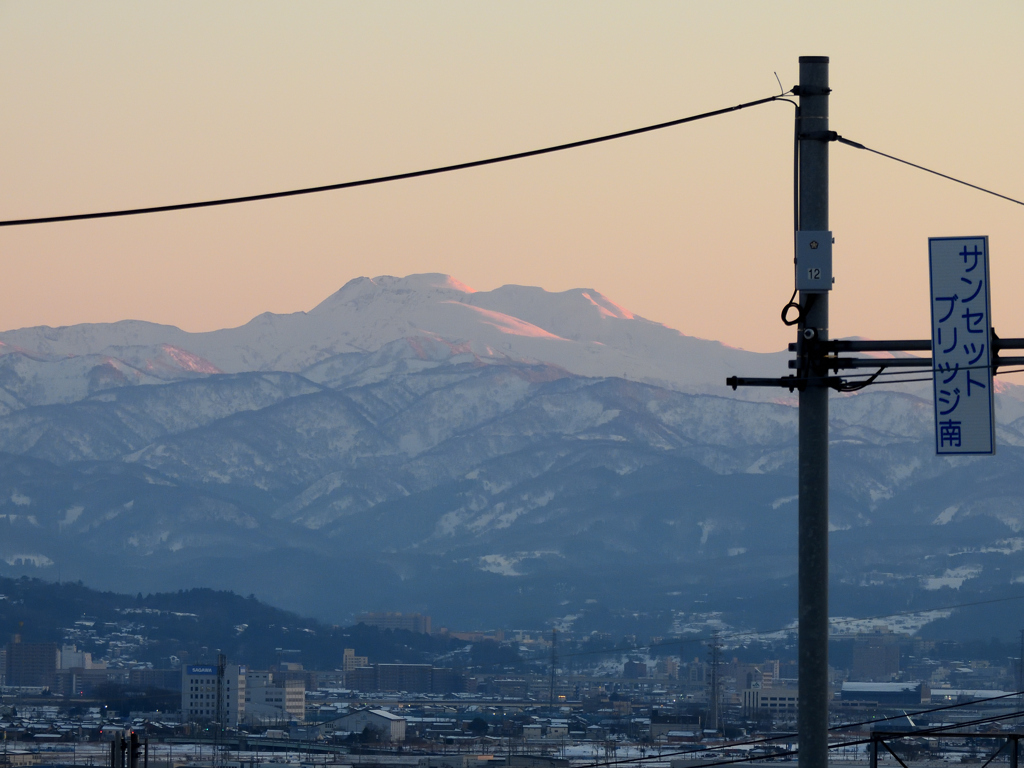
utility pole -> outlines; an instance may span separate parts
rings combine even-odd
[[[1022,696],[1024,696],[1024,628],[1019,631],[1020,635],[1020,654],[1018,658],[1018,679],[1017,683],[1018,687],[1018,693]]]
[[[1018,711],[1024,710],[1024,629],[1020,629],[1020,648],[1018,660],[1017,690],[1018,694]],[[1018,741],[1014,741],[1014,746],[1013,761],[1016,762],[1017,758],[1017,753]]]
[[[829,464],[828,447],[829,389],[825,356],[819,351],[828,339],[829,319],[829,293],[800,291],[801,315],[798,343],[807,350],[800,365],[806,369],[806,384],[799,392],[799,473],[798,550],[799,563],[798,630],[798,716],[799,768],[828,768],[828,580]],[[829,227],[829,163],[829,58],[820,56],[807,56],[799,58],[798,173],[798,230],[828,231]]]
[[[790,301],[783,310],[783,323],[798,325],[798,340],[788,348],[797,355],[789,367],[797,369],[796,375],[774,378],[728,377],[726,386],[780,387],[799,391],[798,526],[799,705],[798,710],[799,768],[828,768],[828,590],[829,388],[846,393],[866,388],[886,368],[927,368],[934,373],[938,336],[924,340],[829,340],[829,292],[832,286],[831,234],[829,230],[828,145],[833,140],[859,147],[829,129],[829,57],[811,56],[799,58],[800,81],[793,91],[800,101],[797,112],[796,275],[799,302]],[[1024,357],[1001,356],[1002,349],[1024,349],[1024,338],[1001,339],[992,330],[989,341],[993,372],[1001,366],[1024,365]],[[930,351],[934,358],[916,357],[887,359],[844,357],[840,353],[863,352]],[[865,381],[850,382],[835,372],[877,367],[878,372]],[[1017,685],[1024,691],[1024,660]],[[788,320],[791,307],[799,314]],[[1021,654],[1024,658],[1024,629]]]
[[[216,717],[218,726],[223,722],[224,714],[224,689],[226,670],[226,658],[224,654],[218,652],[216,670],[217,670],[215,702],[216,708]]]
[[[719,671],[721,644],[718,632],[716,630],[712,636],[709,649],[710,676],[708,696],[709,702],[707,724],[708,730],[715,731],[719,730],[720,710],[720,680]]]
[[[555,711],[554,705],[555,693],[555,681],[557,658],[556,644],[557,636],[557,629],[553,628],[551,638],[551,651],[550,670],[549,693],[549,717],[554,717]]]

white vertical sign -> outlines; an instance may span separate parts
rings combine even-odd
[[[988,249],[988,237],[963,237],[959,238],[929,238],[935,421],[936,454],[994,454],[995,448],[994,412]]]

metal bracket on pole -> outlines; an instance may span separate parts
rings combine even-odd
[[[832,93],[832,89],[828,87],[820,88],[804,85],[796,85],[791,89],[791,93],[796,96],[826,96]]]
[[[789,351],[795,353],[795,358],[788,362],[789,367],[798,371],[796,375],[774,378],[728,377],[725,384],[735,390],[739,387],[778,387],[800,392],[810,384],[820,384],[842,392],[849,384],[841,376],[813,377],[806,373],[817,360],[825,369],[837,372],[841,370],[902,368],[913,369],[933,369],[931,357],[874,358],[870,357],[839,357],[840,352],[914,352],[931,350],[931,340],[854,340],[840,339],[817,342],[814,333],[808,338],[805,333],[797,342],[788,344]],[[993,354],[991,364],[996,373],[1003,366],[1024,366],[1024,356],[1004,356],[1001,350],[1024,350],[1024,338],[999,338],[993,329],[991,343]]]
[[[837,141],[839,137],[837,132],[833,131],[809,131],[807,132],[803,132],[798,135],[798,139],[805,140],[822,141],[826,142]]]

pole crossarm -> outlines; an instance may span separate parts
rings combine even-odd
[[[797,358],[788,362],[789,367],[798,371],[796,375],[773,378],[743,377],[733,376],[726,378],[726,385],[735,390],[739,387],[776,387],[802,391],[808,386],[823,386],[840,391],[850,391],[849,387],[861,384],[875,384],[873,380],[869,382],[848,383],[840,376],[812,376],[806,372],[817,365],[838,374],[840,370],[869,369],[883,370],[890,368],[925,369],[935,373],[932,357],[875,358],[871,357],[839,357],[840,352],[911,352],[932,351],[932,340],[877,340],[837,339],[816,341],[800,341],[788,344],[788,351],[796,353]],[[1002,367],[1024,366],[1024,356],[1006,356],[999,354],[1003,350],[1024,350],[1024,337],[999,338],[993,330],[990,344],[994,354],[991,365],[995,373]]]
[[[822,342],[820,346],[826,352],[861,352],[884,351],[932,351],[932,340],[871,340],[837,339]],[[1006,349],[1024,349],[1024,338],[1000,338],[993,333],[992,346],[995,351]],[[791,342],[788,347],[791,352],[797,351],[797,344]]]
[[[815,384],[833,388],[841,386],[843,382],[839,376],[821,377],[803,377],[791,375],[777,378],[739,377],[733,376],[726,379],[726,385],[731,387],[735,390],[739,387],[776,387],[787,388],[791,391],[796,390],[801,390],[809,384]]]
[[[881,351],[931,351],[931,340],[858,340],[836,339],[823,342],[822,347],[827,352],[858,352]],[[788,351],[796,351],[796,344],[791,343]]]

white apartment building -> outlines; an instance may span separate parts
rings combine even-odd
[[[76,645],[63,645],[61,651],[60,658],[59,669],[72,669],[76,668],[89,670],[94,669],[102,669],[106,667],[106,663],[104,662],[98,664],[92,661],[92,653],[79,651]]]
[[[236,727],[243,720],[245,712],[246,667],[241,665],[184,665],[182,669],[182,716],[187,721],[200,721],[219,722],[225,726]]]
[[[795,714],[798,707],[798,688],[785,686],[765,688],[756,682],[752,687],[743,691],[743,708],[745,713],[749,715],[761,712]]]
[[[245,685],[244,721],[251,724],[277,724],[294,721],[303,723],[305,714],[305,684],[303,680],[293,679],[275,679],[272,672],[252,670],[247,673]]]
[[[342,668],[343,672],[349,672],[355,669],[369,666],[369,658],[366,656],[356,656],[354,649],[346,648],[343,651],[343,663]]]

